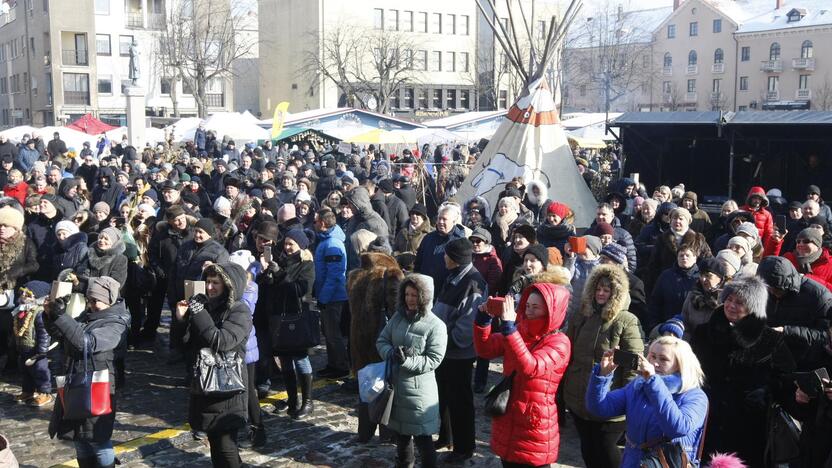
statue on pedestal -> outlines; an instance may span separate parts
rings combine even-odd
[[[140,53],[138,43],[135,38],[134,38],[130,46],[129,51],[129,77],[131,80],[131,84],[134,88],[138,86],[138,81],[141,77],[140,72],[140,67],[139,63],[140,57]]]

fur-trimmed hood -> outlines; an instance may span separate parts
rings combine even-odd
[[[419,314],[423,316],[427,314],[432,310],[434,293],[433,278],[421,274],[413,273],[406,276],[399,286],[397,305],[400,313],[404,314],[406,310],[404,299],[405,288],[408,286],[414,286],[419,292],[419,302],[422,307]]]
[[[236,302],[240,301],[247,285],[247,276],[245,271],[241,266],[231,262],[227,262],[219,264],[211,264],[204,270],[201,278],[204,282],[208,276],[218,275],[222,279],[228,291],[227,307],[231,308]]]
[[[602,318],[604,322],[608,322],[614,319],[619,312],[628,310],[630,304],[629,285],[629,280],[625,271],[619,266],[603,264],[599,264],[593,269],[584,286],[581,299],[581,313],[585,316],[591,316],[594,312],[594,297],[597,286],[602,278],[607,278],[610,282],[612,291],[611,296],[608,301],[603,307],[602,312]]]
[[[546,186],[541,182],[537,180],[530,180],[526,185],[526,196],[531,203],[536,206],[541,206],[547,201],[548,197],[548,190]],[[539,197],[534,195],[533,191],[533,187],[538,187],[540,193]]]

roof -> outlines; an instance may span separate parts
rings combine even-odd
[[[615,126],[650,124],[698,125],[709,124],[716,125],[720,118],[720,112],[716,111],[698,112],[690,112],[679,111],[675,112],[628,112],[615,119],[610,125]]]
[[[823,25],[832,25],[832,3],[828,0],[796,0],[787,2],[779,10],[771,7],[771,2],[766,2],[769,6],[768,10],[752,17],[742,24],[737,31],[738,34],[775,30],[791,29]],[[798,21],[788,22],[788,14],[796,9],[803,17]]]
[[[611,38],[616,29],[620,28],[627,30],[624,36],[626,42],[635,44],[640,43],[648,43],[652,41],[653,33],[673,12],[673,7],[656,8],[626,11],[623,18],[617,20],[617,14],[613,11],[603,13],[597,9],[590,11],[585,10],[581,17],[577,19],[574,27],[570,28],[566,42],[567,48],[584,48],[597,47],[598,45],[591,35],[597,34],[598,26],[593,27],[590,22],[594,16],[603,14],[607,15],[607,26],[610,30],[605,35]]]
[[[768,124],[773,125],[832,125],[832,112],[826,111],[782,111],[760,112],[746,111],[748,112],[737,112],[729,122],[729,125],[764,125]]]
[[[355,115],[360,118],[363,117],[369,120],[378,121],[384,121],[392,129],[407,129],[420,128],[425,127],[420,124],[406,120],[366,110],[346,107],[344,108],[338,108],[318,109],[294,113],[287,116],[284,123],[285,126],[293,126],[306,125],[312,127],[316,127],[315,121],[321,122],[336,119],[347,114]],[[262,125],[271,126],[272,119],[260,121]]]
[[[564,128],[568,130],[581,128],[601,123],[605,123],[607,120],[607,113],[585,113],[578,116],[560,121]],[[611,121],[623,114],[612,112],[608,114]]]
[[[426,127],[435,128],[445,128],[450,130],[454,130],[458,128],[478,125],[492,119],[497,119],[506,115],[507,110],[500,110],[496,111],[478,111],[452,115],[448,117],[422,122]]]
[[[750,111],[721,113],[717,111],[709,111],[707,112],[628,112],[611,122],[610,126],[647,125],[718,125],[721,116],[723,121],[727,126],[742,125],[832,125],[832,111]]]
[[[88,113],[66,126],[69,128],[83,132],[92,135],[97,135],[118,128],[105,123]]]

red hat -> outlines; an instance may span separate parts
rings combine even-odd
[[[554,214],[563,219],[567,218],[571,213],[570,208],[566,205],[562,203],[556,202],[552,202],[548,207],[548,213]]]
[[[600,222],[596,224],[596,233],[598,236],[605,235],[614,235],[614,228],[608,223],[604,222]]]

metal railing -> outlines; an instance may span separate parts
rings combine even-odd
[[[687,71],[687,75],[694,75],[698,74],[698,65],[688,65],[687,68],[686,73]]]
[[[205,103],[207,107],[212,108],[224,108],[224,93],[214,93],[212,94],[206,94],[205,99]]]
[[[714,63],[712,66],[712,73],[719,74],[721,74],[725,72],[725,64],[723,63]]]
[[[72,105],[90,105],[90,93],[87,91],[64,91],[64,103]]]
[[[691,103],[692,102],[696,102],[698,97],[696,92],[687,92],[685,95],[685,102]]]
[[[798,89],[796,92],[796,99],[799,100],[807,100],[811,99],[811,89]]]
[[[775,90],[776,91],[767,91],[766,94],[766,100],[769,101],[778,101],[779,99],[779,91]]]
[[[64,65],[85,66],[89,64],[88,59],[88,51],[81,49],[74,49],[72,50],[62,50],[62,64]]]
[[[672,76],[673,72],[673,70],[672,66],[664,66],[662,72],[663,76]]]
[[[126,27],[131,28],[144,28],[144,14],[141,12],[128,12],[126,16]]]
[[[796,58],[792,60],[792,68],[797,69],[811,71],[815,70],[815,58]]]
[[[760,66],[761,71],[768,72],[782,72],[783,68],[783,64],[781,60],[769,60],[761,62],[761,68]]]
[[[710,96],[711,101],[713,102],[717,102],[721,100],[723,95],[722,94],[721,92],[712,92]]]

